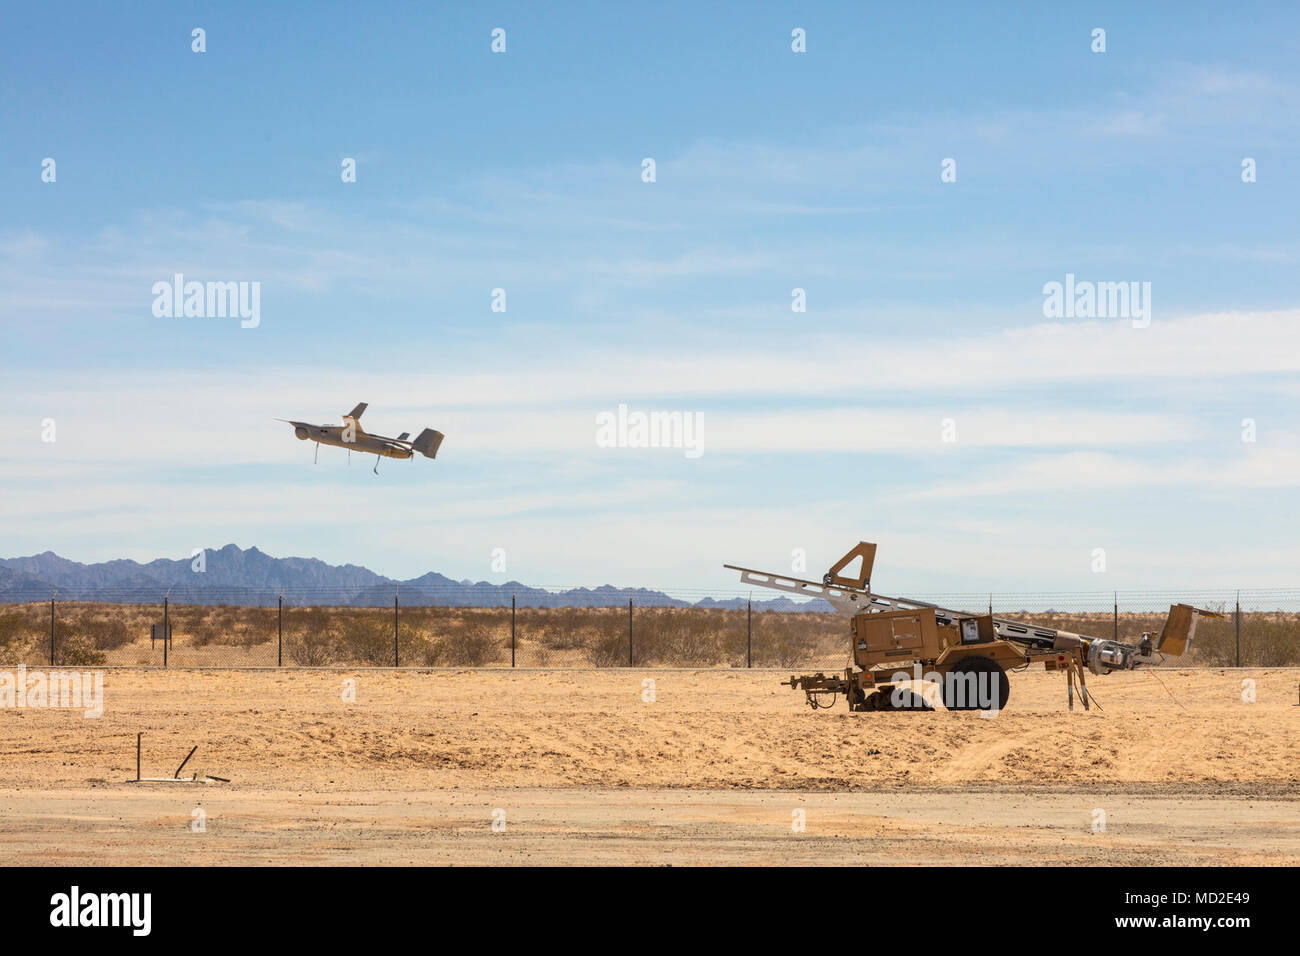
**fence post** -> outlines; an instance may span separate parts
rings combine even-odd
[[[55,631],[55,599],[53,594],[50,601],[50,663],[51,667],[56,666]]]
[[[747,668],[752,668],[752,595],[747,602]]]
[[[512,593],[511,630],[511,664],[512,668],[516,666],[516,595]]]
[[[163,634],[164,638],[164,667],[168,667],[168,646],[170,642],[169,611],[169,591],[164,598],[164,630]]]
[[[277,648],[277,666],[282,668],[283,632],[283,593],[281,592],[278,599]]]
[[[633,661],[633,604],[631,596],[629,596],[628,607],[628,628],[629,650],[629,667],[634,666]]]
[[[1238,589],[1236,596],[1234,619],[1235,651],[1236,666],[1241,667],[1240,640],[1240,625],[1241,621],[1240,598],[1240,593]]]
[[[1113,625],[1113,638],[1117,641],[1119,640],[1118,629],[1118,616],[1117,591],[1113,591],[1114,608]]]
[[[394,666],[395,668],[400,666],[399,662],[400,658],[399,653],[399,617],[398,590],[395,588],[394,605]]]

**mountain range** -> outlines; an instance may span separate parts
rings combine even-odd
[[[716,599],[707,597],[692,603],[653,589],[603,586],[553,591],[512,581],[501,584],[455,580],[433,571],[405,581],[389,578],[357,565],[331,565],[314,558],[274,557],[254,547],[246,549],[231,544],[204,552],[202,572],[194,570],[191,559],[158,559],[145,563],[124,559],[88,564],[73,561],[49,551],[28,557],[0,558],[0,604],[50,599],[120,603],[158,603],[169,590],[172,602],[196,604],[275,605],[282,591],[287,605],[389,606],[397,595],[402,604],[483,607],[509,605],[513,596],[520,607],[579,607],[624,606],[630,598],[638,606],[745,608],[746,598]],[[818,598],[806,604],[779,597],[753,601],[754,609],[782,611],[831,611],[830,605]]]

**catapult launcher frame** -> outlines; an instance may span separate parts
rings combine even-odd
[[[1003,618],[946,609],[928,602],[873,593],[869,585],[877,545],[862,541],[829,569],[820,583],[731,565],[724,567],[740,572],[741,583],[823,599],[850,619],[852,665],[840,676],[816,675],[792,676],[786,685],[804,689],[808,703],[815,709],[832,705],[837,695],[844,694],[851,710],[931,709],[921,696],[894,686],[905,678],[937,682],[948,709],[1001,710],[1009,694],[1008,669],[1020,670],[1034,662],[1065,673],[1069,706],[1072,711],[1076,690],[1086,710],[1093,704],[1086,685],[1086,671],[1098,675],[1162,662],[1169,656],[1181,656],[1191,644],[1198,618],[1221,616],[1186,604],[1173,604],[1160,636],[1144,633],[1137,643],[1098,638]],[[860,560],[856,575],[848,570]]]

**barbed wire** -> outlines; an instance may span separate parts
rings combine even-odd
[[[204,585],[173,583],[90,586],[16,584],[0,590],[0,605],[55,601],[93,603],[162,603],[165,596],[174,605],[232,604],[244,599],[260,606],[275,605],[282,597],[287,606],[301,606],[309,602],[325,606],[388,606],[394,599],[409,606],[429,605],[441,601],[448,606],[508,606],[513,596],[522,607],[618,607],[630,599],[648,606],[695,606],[753,600],[755,606],[824,605],[815,594],[791,596],[747,588],[550,585],[481,582],[422,585],[395,583],[289,586]],[[1130,614],[1141,607],[1170,603],[1233,605],[1239,600],[1244,607],[1300,610],[1300,588],[1257,588],[1171,589],[1052,591],[933,592],[908,595],[916,599],[956,609],[994,608],[994,612],[1034,607],[1066,612],[1067,606],[1091,608],[1091,613],[1117,608]]]

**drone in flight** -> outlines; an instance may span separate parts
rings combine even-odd
[[[343,417],[343,425],[317,425],[304,422],[276,419],[294,426],[294,435],[301,440],[313,440],[317,443],[316,456],[317,462],[321,443],[377,456],[374,471],[377,475],[379,458],[412,459],[417,452],[433,460],[445,436],[435,429],[426,428],[413,440],[409,440],[409,433],[405,432],[394,438],[368,433],[361,428],[360,418],[368,406],[364,401]]]

